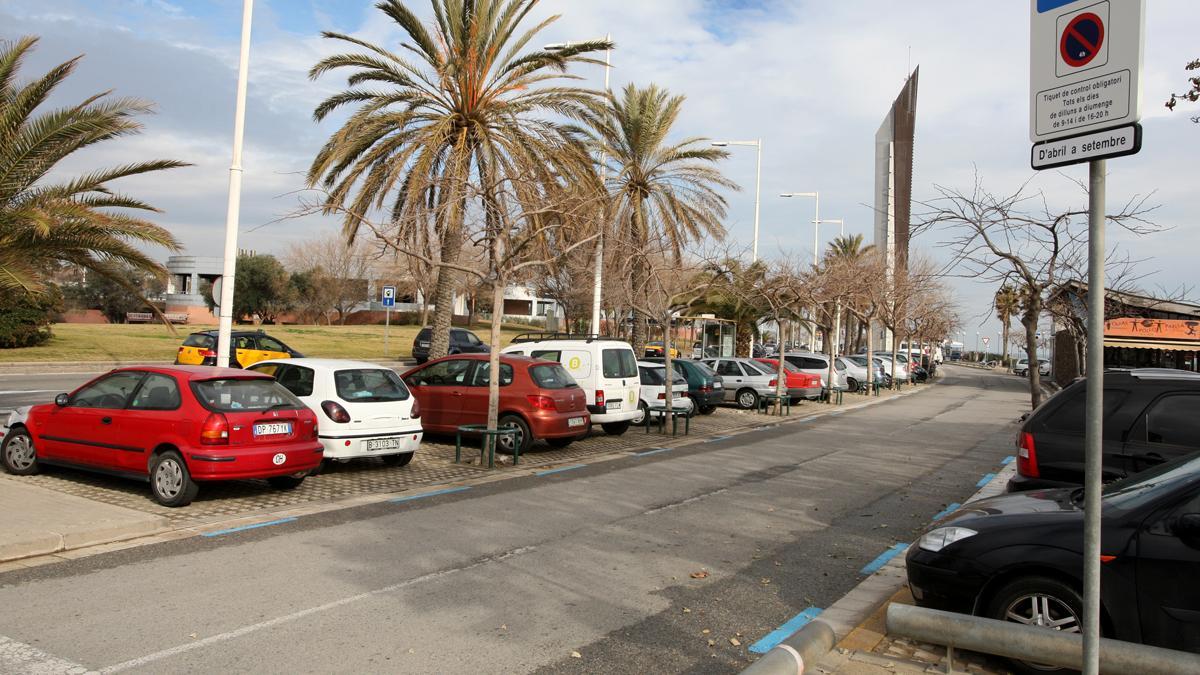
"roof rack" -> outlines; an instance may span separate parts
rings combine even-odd
[[[577,333],[545,332],[532,332],[519,334],[511,340],[511,344],[556,340],[582,340],[588,342],[600,340],[610,340],[617,339],[606,335]]]

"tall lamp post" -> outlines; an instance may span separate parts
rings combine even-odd
[[[604,236],[607,222],[602,222],[598,236],[594,261],[594,281],[592,311],[590,329],[591,334],[600,335],[600,321],[601,307]],[[604,87],[606,93],[610,93],[611,47],[605,53]],[[600,160],[600,168],[602,184],[606,181],[606,154],[601,149]],[[561,50],[574,43],[553,43],[545,46],[545,50],[552,51]],[[611,43],[611,34],[607,34],[604,41]]]
[[[750,141],[716,141],[711,144],[716,147],[739,146],[747,146],[756,148],[757,153],[756,170],[756,180],[752,248],[752,263],[758,260],[758,249],[760,214],[761,176],[762,139]],[[750,357],[753,357],[754,339],[753,331],[751,331],[750,342]]]
[[[232,160],[230,169],[224,254],[220,299],[217,366],[224,367],[229,366],[237,251],[242,173],[241,161],[244,131],[253,0],[243,0],[243,12],[235,116]]]

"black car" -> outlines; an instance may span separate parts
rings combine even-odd
[[[1140,472],[1168,460],[1200,450],[1200,373],[1166,369],[1107,370],[1104,377],[1103,480],[1107,482]],[[1078,485],[1083,484],[1086,380],[1080,378],[1047,400],[1025,419],[1016,438],[1018,473],[1008,484],[1009,491]]]
[[[463,328],[451,327],[448,355],[475,353],[486,353],[490,352],[489,346],[478,338],[472,331]],[[429,354],[431,343],[432,327],[424,327],[418,333],[414,339],[412,350],[412,355],[418,364],[422,364],[429,360]]]
[[[712,414],[724,400],[724,391],[722,378],[706,365],[698,361],[683,359],[672,359],[672,368],[686,379],[688,384],[688,397],[691,398],[697,410],[704,415]],[[658,357],[646,357],[643,361],[658,363],[664,363],[665,359]]]
[[[1055,628],[1067,632],[1080,632],[1084,520],[1083,487],[1008,494],[971,503],[934,524],[907,553],[907,575],[914,598],[919,606]],[[1105,637],[1200,653],[1200,505],[1200,454],[1193,454],[1107,486],[1103,489],[1101,568],[1102,631]],[[1018,670],[1039,671],[1028,664],[1016,663]]]

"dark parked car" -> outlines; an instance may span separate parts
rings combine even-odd
[[[1083,488],[1064,488],[1004,495],[975,502],[936,522],[907,553],[907,575],[917,605],[1072,632],[1080,632],[1083,556]],[[1104,487],[1102,499],[1101,600],[1103,633],[1106,637],[1200,653],[1200,539],[1200,455],[1193,454]],[[1016,662],[1017,670],[1043,673],[1046,668]]]
[[[1200,374],[1169,369],[1106,370],[1104,381],[1103,480],[1110,481],[1143,471],[1165,461],[1200,450]],[[1029,415],[1020,428],[1017,439],[1018,474],[1008,484],[1009,491],[1079,485],[1083,483],[1086,379],[1079,379],[1046,401]]]
[[[722,378],[706,365],[698,361],[683,359],[672,359],[672,365],[676,373],[683,375],[688,384],[688,397],[692,399],[698,411],[702,414],[706,415],[714,413],[718,405],[723,402],[725,393]],[[642,360],[649,362],[663,363],[665,359],[649,357]]]
[[[490,347],[482,341],[471,331],[463,328],[451,327],[448,355],[478,353],[490,353]],[[418,365],[422,364],[429,360],[429,353],[431,345],[432,327],[424,327],[418,333],[413,342],[412,355]]]

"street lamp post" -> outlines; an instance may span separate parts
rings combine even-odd
[[[981,360],[980,355],[980,333],[978,330],[976,333],[976,347],[975,351],[976,355],[976,360],[979,361]]]
[[[248,78],[248,65],[253,7],[253,0],[243,0],[243,14],[235,114],[233,149],[230,171],[225,244],[220,298],[217,365],[228,368],[231,352],[230,348],[233,314],[233,302],[235,282],[242,173],[241,163]]]
[[[593,298],[590,331],[592,335],[600,335],[601,297],[602,293],[604,236],[607,222],[602,222],[598,235],[594,263]],[[611,47],[605,53],[604,87],[606,93],[610,93]],[[600,156],[600,172],[603,185],[606,179],[606,155],[602,148]],[[546,51],[554,51],[562,49],[573,43],[553,43],[545,46]],[[611,34],[607,34],[604,41],[611,43]]]

